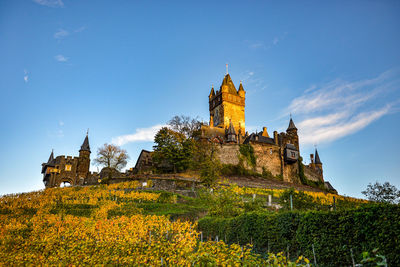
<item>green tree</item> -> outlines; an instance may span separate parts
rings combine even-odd
[[[155,136],[154,140],[155,144],[153,147],[154,151],[153,156],[153,160],[155,163],[157,168],[164,171],[169,170],[169,171],[180,172],[185,170],[189,167],[193,149],[193,140],[188,138],[183,134],[170,129],[166,127],[164,127],[159,130]]]
[[[381,184],[378,181],[374,184],[369,183],[366,190],[361,192],[363,194],[371,201],[386,203],[398,203],[400,198],[400,191],[393,185],[392,185],[388,182]]]

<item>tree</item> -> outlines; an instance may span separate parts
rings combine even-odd
[[[194,141],[191,139],[187,139],[184,134],[170,129],[166,127],[164,127],[159,130],[155,136],[154,140],[155,144],[153,147],[154,151],[153,156],[153,160],[158,168],[162,170],[173,170],[174,172],[178,172],[186,170],[189,167],[192,154]]]
[[[124,167],[125,167],[129,158],[129,157],[126,150],[122,149],[118,146],[110,144],[104,144],[102,147],[98,148],[97,154],[97,158],[94,159],[94,162],[98,165],[102,165],[107,168],[112,169],[120,170]]]
[[[398,203],[399,201],[400,196],[400,192],[395,186],[390,184],[389,182],[385,182],[384,184],[379,184],[381,183],[377,182],[376,183],[372,185],[373,184],[369,183],[366,190],[361,192],[363,194],[371,201],[386,203]]]
[[[180,115],[182,116],[174,116],[168,123],[171,129],[179,133],[183,134],[187,138],[193,138],[199,135],[200,133],[201,123],[198,119],[196,116],[196,118],[192,118],[188,116]]]

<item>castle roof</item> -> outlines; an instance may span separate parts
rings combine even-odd
[[[290,118],[289,127],[288,125],[287,131],[290,130],[297,130],[297,129],[292,119],[293,118]]]
[[[212,86],[210,93],[209,98],[210,96],[210,98],[215,96],[215,92],[213,87]]]
[[[53,167],[55,166],[55,162],[53,150],[52,151],[47,162],[48,163],[42,163],[42,172],[40,173],[44,173],[47,167]]]
[[[47,164],[52,163],[54,160],[54,156],[53,149],[49,157]]]
[[[227,85],[228,87],[228,92],[232,94],[237,94],[237,91],[229,74],[226,74],[222,82],[220,90],[221,88],[222,90],[222,86]]]
[[[238,92],[239,91],[244,91],[244,89],[241,81],[240,83]]]
[[[322,164],[321,160],[320,159],[317,149],[315,151],[315,164]]]
[[[253,133],[248,136],[244,141],[243,143],[246,144],[250,142],[250,141],[255,142],[265,143],[270,144],[275,144],[274,139],[272,138],[266,137],[262,135],[262,132],[258,132],[260,133]]]
[[[87,134],[81,147],[80,151],[87,151],[91,152],[90,149],[88,137],[88,134]]]

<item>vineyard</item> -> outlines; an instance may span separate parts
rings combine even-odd
[[[81,187],[53,188],[29,193],[8,195],[0,198],[0,265],[48,264],[53,265],[92,265],[97,264],[128,265],[148,265],[169,266],[173,265],[196,266],[212,265],[231,266],[253,265],[282,266],[306,266],[311,262],[301,254],[288,256],[285,246],[277,246],[274,250],[261,246],[257,238],[235,240],[233,232],[223,235],[223,230],[215,228],[212,218],[241,216],[253,212],[267,212],[276,214],[266,203],[267,196],[273,195],[274,201],[285,203],[286,191],[250,188],[243,188],[236,186],[199,190],[195,198],[167,192],[150,190],[152,181],[147,182],[147,188],[138,189],[140,183],[133,181],[118,184]],[[332,198],[329,194],[311,192],[305,194],[312,199],[317,210],[324,206],[331,210]],[[357,206],[365,203],[361,200],[336,196],[337,199]],[[197,221],[208,214],[214,217],[204,217],[200,229]],[[230,231],[238,231],[237,226],[230,225]],[[301,193],[293,191],[294,196]]]

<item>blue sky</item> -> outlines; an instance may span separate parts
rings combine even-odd
[[[208,96],[211,85],[219,86],[225,73],[225,64],[229,63],[229,72],[236,85],[242,80],[246,92],[246,128],[252,132],[267,125],[269,132],[286,130],[290,112],[300,132],[300,150],[307,163],[315,145],[324,164],[324,175],[340,193],[359,197],[369,182],[388,181],[400,188],[400,146],[398,140],[400,129],[400,1],[141,1],[107,1],[21,0],[23,1],[0,1],[0,138],[0,194],[37,190],[42,188],[41,163],[47,160],[53,147],[56,155],[77,155],[88,127],[93,159],[99,146],[112,142],[119,144],[128,151],[131,158],[127,167],[133,167],[141,148],[151,149],[153,132],[175,115],[183,114],[208,120]]]

